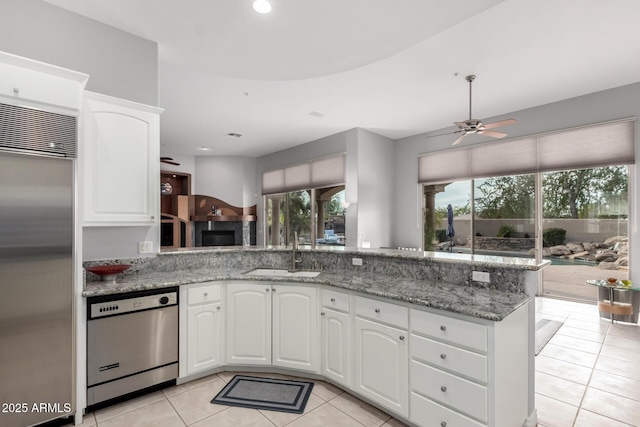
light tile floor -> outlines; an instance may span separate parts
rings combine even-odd
[[[617,427],[640,426],[640,326],[623,323],[612,324],[609,320],[599,318],[597,306],[547,298],[536,298],[536,320],[543,318],[564,321],[563,325],[536,358],[536,405],[540,427]]]
[[[540,427],[605,427],[640,426],[640,326],[618,323],[613,325],[607,320],[599,318],[596,306],[546,298],[536,298],[536,317],[564,321],[563,325],[536,358],[536,404]],[[336,427],[347,426],[398,427],[404,424],[326,382],[316,381],[304,414],[300,415],[214,405],[209,402],[236,373],[225,372],[170,388],[86,415],[82,427],[190,426],[199,427],[251,426],[262,427],[284,426],[299,427],[327,426]],[[287,378],[276,374],[263,374],[272,377]]]

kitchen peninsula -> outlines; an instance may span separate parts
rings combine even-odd
[[[482,426],[535,426],[533,370],[534,310],[533,289],[546,262],[539,264],[530,259],[367,249],[300,249],[300,270],[322,269],[315,277],[251,274],[255,268],[288,269],[291,262],[291,249],[251,247],[164,252],[153,258],[110,260],[102,263],[125,263],[133,265],[116,283],[96,282],[88,272],[84,295],[88,297],[175,286],[180,288],[180,383],[223,370],[257,370],[286,373],[328,380],[407,423],[420,426],[437,418],[442,425]],[[202,343],[201,313],[210,313],[210,342]],[[475,281],[473,271],[489,273],[490,283]],[[207,349],[213,353],[204,358]]]

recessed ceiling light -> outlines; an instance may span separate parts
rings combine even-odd
[[[270,12],[271,11],[271,7],[270,3],[266,0],[255,0],[253,3],[253,7],[255,11],[262,14],[266,14]]]
[[[199,150],[205,151],[209,151],[211,149],[207,147],[198,147]]]
[[[227,136],[229,136],[233,137],[238,138],[242,137],[242,134],[236,133],[235,133],[231,132],[233,133],[228,133]]]

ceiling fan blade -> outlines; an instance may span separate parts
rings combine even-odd
[[[478,132],[478,134],[480,134],[488,136],[495,138],[502,138],[508,135],[506,133],[498,132],[494,131],[483,130]]]
[[[454,124],[460,128],[462,130],[464,130],[469,125],[465,122],[454,122]]]
[[[484,128],[486,129],[490,129],[508,125],[513,124],[517,122],[517,120],[513,119],[507,119],[501,121],[485,124],[484,123]]]
[[[465,133],[464,133],[453,142],[452,145],[455,145],[459,143],[465,138],[467,134]]]
[[[424,137],[426,138],[431,138],[436,137],[449,135],[459,133],[463,131],[462,129],[456,131],[445,133],[434,135],[430,135]]]
[[[180,163],[174,162],[172,158],[168,157],[160,157],[160,161],[161,163],[165,163],[173,165],[180,165]]]

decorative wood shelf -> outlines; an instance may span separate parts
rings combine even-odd
[[[257,221],[257,215],[199,215],[195,215],[191,217],[191,221],[210,221],[225,222],[229,222],[236,221],[234,222],[242,221],[253,222]]]

